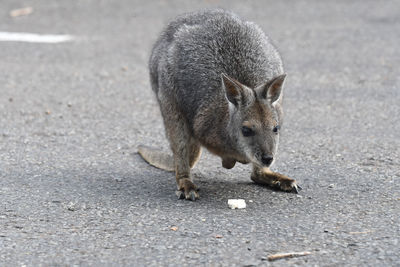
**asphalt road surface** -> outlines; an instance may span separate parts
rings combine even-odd
[[[400,49],[400,5],[399,1],[155,1],[80,0],[76,1],[2,0],[0,4],[0,32],[24,32],[42,34],[68,34],[76,37],[73,41],[55,44],[0,41],[0,266],[126,265],[255,266],[261,265],[284,266],[288,264],[310,266],[400,266]],[[231,170],[222,169],[220,159],[205,152],[194,170],[194,180],[200,188],[201,199],[196,202],[177,200],[174,175],[147,165],[136,153],[139,143],[168,150],[159,110],[149,84],[147,62],[151,46],[164,25],[173,17],[184,12],[215,6],[225,7],[260,25],[275,42],[284,59],[288,76],[285,91],[285,119],[279,157],[274,169],[298,180],[303,189],[298,195],[278,192],[253,184],[250,179],[250,166],[240,164]],[[308,256],[267,261],[271,254],[310,251]],[[246,199],[247,209],[230,211],[226,201],[232,198]],[[11,9],[33,6],[33,13],[24,16],[10,17]]]

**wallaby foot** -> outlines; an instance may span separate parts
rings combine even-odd
[[[194,201],[199,198],[198,189],[196,185],[188,178],[183,178],[178,181],[178,191],[176,191],[176,195],[177,195],[179,199],[183,199],[190,200]]]
[[[265,185],[272,188],[283,191],[288,192],[295,193],[297,194],[301,189],[301,187],[297,185],[296,181],[286,176],[276,172],[272,172],[269,168],[262,168],[254,167],[252,173],[251,178],[256,184]]]

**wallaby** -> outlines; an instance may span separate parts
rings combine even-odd
[[[177,194],[180,199],[196,200],[199,196],[198,189],[191,179],[190,171],[199,159],[202,146],[222,158],[222,166],[228,169],[233,168],[237,161],[244,164],[252,163],[253,167],[251,178],[255,183],[272,187],[284,191],[297,193],[300,188],[294,180],[276,172],[272,172],[269,168],[276,157],[282,121],[282,93],[285,77],[282,60],[277,50],[258,25],[245,21],[232,12],[220,9],[215,9],[186,14],[177,18],[167,26],[153,47],[149,63],[151,86],[157,97],[173,156],[168,155],[147,147],[139,146],[139,153],[147,162],[156,167],[176,172]]]

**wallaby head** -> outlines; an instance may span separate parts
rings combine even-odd
[[[242,84],[238,81],[222,73],[222,86],[225,90],[227,102],[229,106],[230,119],[228,129],[233,145],[241,159],[236,159],[239,161],[251,162],[261,167],[269,167],[273,162],[277,151],[282,117],[281,100],[283,85],[286,76],[285,74],[275,77],[261,85],[255,88],[250,88]]]

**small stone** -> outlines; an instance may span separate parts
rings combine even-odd
[[[72,202],[70,202],[67,206],[67,210],[72,211],[76,211],[77,209],[76,204]]]
[[[123,182],[123,178],[119,177],[115,177],[114,180],[117,182]]]
[[[335,185],[333,184],[331,184],[327,187],[332,188],[334,188]]]

